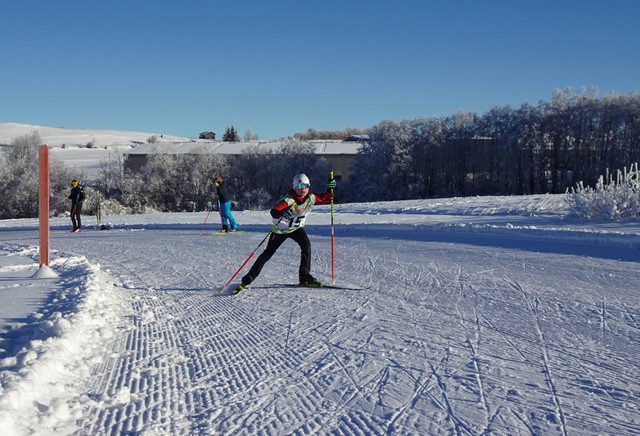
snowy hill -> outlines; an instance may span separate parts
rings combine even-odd
[[[203,213],[104,217],[112,229],[101,231],[89,226],[81,234],[70,233],[68,219],[52,219],[52,268],[59,278],[32,278],[37,269],[38,220],[0,220],[0,429],[9,435],[82,434],[506,434],[640,435],[640,292],[640,224],[631,222],[584,221],[568,217],[562,196],[467,198],[335,205],[335,283],[363,287],[360,291],[278,288],[275,284],[296,282],[299,250],[290,240],[285,243],[248,290],[236,296],[216,294],[269,231],[267,211],[237,212],[243,234],[214,236],[220,217]],[[313,247],[312,274],[326,282],[331,278],[330,208],[319,205],[309,217],[308,231]]]
[[[0,123],[0,144],[9,144],[17,137],[27,135],[37,131],[44,143],[54,148],[64,146],[73,148],[86,147],[90,142],[96,148],[131,147],[147,143],[150,137],[155,136],[158,142],[187,141],[187,138],[164,135],[160,133],[136,132],[104,130],[93,130],[60,128],[14,123]]]
[[[99,167],[101,162],[109,159],[119,152],[129,150],[139,145],[148,143],[149,138],[154,137],[157,143],[165,142],[188,141],[188,138],[164,135],[160,133],[133,132],[123,131],[73,129],[49,127],[16,123],[0,123],[0,146],[10,144],[16,138],[38,132],[43,143],[52,147],[52,155],[70,167],[84,170],[89,177],[94,176]]]

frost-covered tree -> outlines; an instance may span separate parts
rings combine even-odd
[[[407,173],[411,158],[411,123],[407,121],[399,122],[387,120],[380,123],[369,130],[369,142],[364,144],[360,149],[352,169],[353,175],[348,191],[344,191],[343,197],[353,201],[367,201],[372,199],[385,200],[395,200],[402,199],[405,193],[404,188],[407,182]]]
[[[127,174],[122,183],[122,190],[121,201],[125,209],[123,213],[142,213],[154,209],[155,205],[151,203],[150,195],[148,194],[147,187],[143,178],[142,174],[134,173],[136,174]]]
[[[206,149],[197,149],[191,154],[154,154],[138,173],[127,173],[123,180],[121,190],[121,198],[123,205],[137,212],[148,209],[152,209],[164,211],[186,211],[205,210],[207,205],[215,201],[215,196],[211,179],[216,175],[222,175],[226,177],[230,170],[227,160],[224,156],[208,153]]]
[[[343,131],[339,131],[327,130],[321,131],[311,128],[305,132],[301,132],[293,134],[293,138],[297,141],[322,140],[342,140],[352,135],[362,135],[366,133],[366,131],[362,129],[354,128],[347,128]]]
[[[34,217],[38,216],[39,198],[39,146],[42,142],[39,133],[34,132],[14,139],[11,144],[0,151],[0,199],[0,219]],[[58,215],[68,209],[68,201],[64,195],[64,190],[69,190],[68,184],[73,177],[70,170],[54,158],[50,157],[49,179],[50,187],[50,215]],[[84,174],[78,172],[79,177]]]
[[[212,180],[217,175],[221,175],[226,179],[231,170],[228,160],[225,156],[209,153],[205,149],[197,150],[195,154],[183,156],[180,163],[182,170],[187,176],[183,183],[183,187],[185,190],[183,197],[187,203],[195,205],[196,210],[205,210],[208,204],[216,201],[215,189]],[[234,181],[231,179],[229,182],[230,189],[234,189]],[[183,209],[187,206],[183,204]]]
[[[585,186],[581,181],[567,193],[567,201],[573,215],[584,218],[593,218],[604,216],[613,221],[630,218],[635,219],[640,218],[640,174],[637,163],[626,169],[617,171],[615,180],[612,175],[601,176],[594,187]]]
[[[93,183],[96,190],[100,191],[105,198],[116,197],[120,195],[121,191],[121,185],[124,178],[124,156],[120,151],[116,150],[109,151],[109,158],[100,162],[97,176]]]
[[[2,149],[0,172],[0,210],[0,218],[35,217],[38,212],[38,146],[41,142],[39,134],[35,132],[14,139],[10,145]]]
[[[247,128],[249,129],[246,129],[243,136],[243,140],[247,142],[250,141],[258,140],[259,138],[259,136],[253,133],[251,129]]]
[[[315,145],[303,142],[291,141],[280,146],[278,150],[261,150],[256,147],[248,147],[241,156],[233,158],[234,178],[239,198],[244,197],[243,207],[253,207],[258,204],[266,207],[273,201],[291,189],[291,180],[296,173],[304,172],[309,176],[314,186],[324,184],[330,170],[329,165],[324,159],[320,159],[315,152]]]
[[[409,198],[421,198],[433,196],[437,191],[440,185],[442,178],[442,166],[439,156],[445,140],[445,124],[443,118],[418,118],[412,123],[411,136],[410,140],[413,145],[413,152],[411,153],[410,172],[411,176],[407,187]]]

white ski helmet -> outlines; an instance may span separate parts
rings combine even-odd
[[[308,185],[309,188],[310,186],[310,182],[308,177],[304,174],[299,174],[294,177],[292,182],[293,186],[293,188],[297,188],[299,184],[303,184]]]

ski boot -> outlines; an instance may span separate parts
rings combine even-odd
[[[315,278],[311,276],[309,276],[305,278],[300,280],[299,286],[304,287],[322,287],[322,284]]]
[[[232,296],[233,295],[236,295],[241,292],[247,289],[250,286],[241,284],[239,285],[231,291]]]

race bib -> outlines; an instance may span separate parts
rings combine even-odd
[[[302,215],[298,216],[294,216],[288,220],[282,219],[281,220],[275,219],[273,220],[274,224],[281,230],[294,230],[300,227],[304,227],[306,220],[306,216]]]

